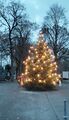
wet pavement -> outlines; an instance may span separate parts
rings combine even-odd
[[[18,85],[18,83],[0,83],[0,120],[63,120],[64,100],[65,98],[67,101],[67,112],[68,112],[67,114],[69,115],[69,83],[63,83],[61,87],[58,90],[54,91],[49,91],[37,92],[27,91],[23,89],[23,88]]]

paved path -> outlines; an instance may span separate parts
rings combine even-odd
[[[0,83],[0,120],[63,120],[63,103],[64,99],[67,99],[68,100],[67,104],[68,112],[68,116],[69,114],[69,83],[67,84],[62,84],[62,87],[58,89],[60,90],[55,91],[37,92],[27,91],[22,88],[16,83]]]

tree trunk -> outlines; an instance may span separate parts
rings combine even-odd
[[[11,74],[10,78],[12,82],[14,79],[14,70],[13,61],[14,63],[13,56],[13,51],[12,46],[11,35],[11,31],[9,34],[10,47],[10,53],[11,65]]]
[[[14,70],[13,61],[13,57],[12,52],[10,57],[11,59],[11,81],[15,80],[14,79]]]

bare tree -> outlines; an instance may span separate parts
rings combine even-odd
[[[16,40],[12,38],[14,38],[13,34],[14,36],[13,32],[15,31],[16,27],[18,27],[22,19],[22,21],[23,21],[27,19],[27,17],[24,6],[19,3],[15,2],[10,2],[9,5],[6,6],[5,4],[1,3],[0,4],[0,25],[4,34],[8,36],[8,38],[4,40],[6,40],[6,41],[9,45],[10,56],[11,62],[11,80],[13,80],[13,49],[14,51],[13,47],[15,42],[14,40]]]
[[[59,4],[56,4],[52,5],[52,6],[47,14],[44,19],[44,24],[43,22],[42,30],[44,34],[46,39],[48,42],[48,43],[53,50],[55,55],[56,59],[59,60],[63,57],[64,53],[65,55],[67,51],[68,50],[64,48],[67,47],[68,47],[69,39],[69,33],[67,29],[67,21],[65,15],[65,9],[58,5]]]
[[[31,31],[36,29],[36,25],[37,26],[35,23],[31,23],[28,19],[28,17],[25,10],[24,6],[17,2],[10,2],[9,5],[6,6],[6,5],[0,2],[0,26],[3,34],[2,35],[1,44],[2,42],[1,48],[4,48],[2,49],[4,54],[6,55],[4,56],[8,55],[10,56],[11,64],[11,80],[13,80],[13,70],[14,72],[13,67],[14,65],[13,64],[15,59],[16,64],[18,61],[19,66],[18,66],[19,68],[18,69],[22,68],[22,62],[26,54],[25,55],[25,51],[28,51],[28,43],[30,39]]]
[[[28,50],[30,45],[29,41],[30,43],[31,29],[32,31],[35,26],[34,23],[29,22],[31,21],[26,20],[25,21],[21,21],[14,31],[13,35],[14,34],[15,34],[15,38],[14,38],[16,42],[16,46],[14,46],[15,52],[15,56],[14,54],[17,65],[18,71],[17,71],[19,75],[22,71],[23,69],[23,61],[26,57],[28,53]]]

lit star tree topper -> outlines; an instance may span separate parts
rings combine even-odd
[[[25,75],[25,79],[23,79],[23,83],[24,87],[34,89],[43,89],[52,88],[56,86],[60,79],[60,74],[57,73],[57,63],[55,61],[55,57],[52,50],[49,48],[46,42],[45,40],[44,42],[44,38],[42,33],[40,33],[39,38],[35,47],[31,46],[29,51],[29,55],[25,61],[23,62],[25,66],[25,71],[23,75],[24,77]]]

